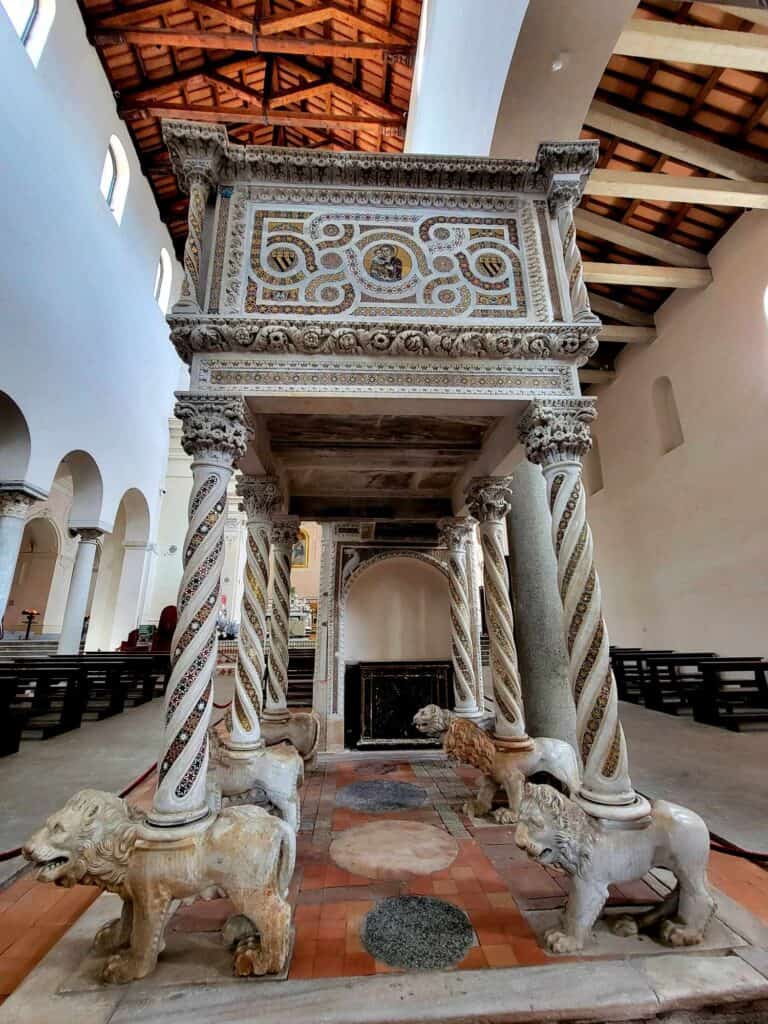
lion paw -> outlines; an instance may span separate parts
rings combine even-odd
[[[518,823],[518,814],[509,808],[497,808],[493,813],[493,818],[498,824],[507,825],[512,825]]]
[[[632,917],[628,915],[622,915],[611,919],[608,922],[611,932],[617,936],[630,938],[635,937],[639,934],[639,930],[636,920]]]
[[[670,920],[666,920],[661,924],[660,935],[662,942],[673,947],[679,947],[695,945],[701,942],[703,937],[702,932],[696,929],[690,928]]]
[[[141,969],[141,965],[134,957],[118,954],[109,958],[102,971],[102,980],[107,983],[120,984],[127,983],[145,976],[149,972]]]
[[[574,936],[569,935],[557,929],[550,929],[545,934],[544,939],[547,949],[554,953],[564,954],[576,952],[582,948],[582,943]]]
[[[116,918],[101,927],[97,932],[93,941],[93,951],[99,954],[110,954],[126,946],[128,943],[124,936],[121,918]]]
[[[470,799],[463,804],[461,812],[471,818],[480,818],[488,813],[489,808],[473,799]]]
[[[233,968],[235,975],[242,977],[253,976],[261,976],[268,973],[268,965],[258,939],[253,936],[239,941],[233,960]]]

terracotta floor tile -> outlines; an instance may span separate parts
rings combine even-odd
[[[442,897],[447,897],[458,893],[459,889],[456,880],[450,879],[435,879],[433,883],[433,891],[435,896]]]
[[[468,970],[484,968],[488,967],[488,962],[483,951],[483,947],[474,947],[467,955],[457,966],[458,969]]]
[[[519,962],[512,947],[507,944],[487,944],[483,943],[482,948],[483,953],[490,967],[505,967],[518,966]]]
[[[17,959],[2,955],[0,959],[0,994],[6,996],[11,994],[29,972],[34,965],[27,956]]]
[[[344,961],[344,972],[345,976],[349,976],[372,975],[376,973],[376,962],[372,956],[363,950],[362,952],[348,952]]]
[[[315,961],[312,968],[312,978],[333,977],[344,977],[344,961],[341,959],[326,959],[319,956]]]
[[[288,976],[289,980],[296,980],[309,979],[313,977],[314,958],[299,958],[294,955],[290,968]]]

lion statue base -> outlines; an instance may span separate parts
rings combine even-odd
[[[662,921],[659,934],[664,943],[677,947],[700,943],[717,908],[708,887],[706,870],[709,856],[709,832],[703,820],[689,809],[661,800],[652,803],[649,823],[641,828],[604,827],[577,804],[550,786],[526,784],[515,839],[517,846],[539,863],[561,869],[571,877],[569,897],[560,927],[548,931],[545,936],[546,947],[554,953],[572,953],[582,949],[607,900],[609,885],[641,878],[654,867],[666,868],[674,873],[678,882],[677,915]]]
[[[262,717],[260,725],[262,737],[268,747],[287,741],[293,745],[302,757],[307,771],[311,771],[317,761],[317,751],[320,739],[320,719],[314,711],[292,712],[287,719],[270,721],[267,712]]]
[[[101,927],[93,945],[98,953],[111,954],[101,974],[105,982],[124,983],[145,977],[154,970],[164,942],[164,929],[172,901],[228,897],[234,905],[237,919],[247,919],[251,927],[239,927],[233,965],[240,975],[275,974],[284,970],[289,955],[291,910],[286,898],[295,863],[296,835],[290,826],[261,808],[252,806],[231,807],[221,811],[208,827],[183,838],[150,842],[142,838],[143,812],[111,793],[88,789],[79,791],[26,842],[22,853],[37,869],[37,880],[68,887],[78,884],[92,885],[119,895],[124,902],[121,917]]]
[[[221,807],[258,802],[262,790],[284,820],[298,833],[300,825],[300,803],[299,792],[304,780],[304,762],[298,751],[289,742],[270,747],[262,747],[248,752],[229,749],[214,728],[208,730],[209,748],[208,782],[213,784],[208,788],[213,794],[212,809],[217,812]]]
[[[490,812],[497,788],[501,787],[506,795],[508,807],[496,809],[494,819],[501,824],[514,824],[518,819],[523,784],[526,778],[538,772],[547,772],[559,781],[570,793],[577,792],[581,781],[581,770],[576,753],[568,743],[554,738],[533,739],[531,748],[518,751],[501,750],[497,748],[491,736],[472,721],[432,704],[420,709],[412,720],[417,730],[426,735],[443,735],[443,749],[449,758],[471,765],[483,773],[484,777],[475,798],[464,805],[463,810],[469,817],[482,817]]]

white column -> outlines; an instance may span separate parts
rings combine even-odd
[[[509,586],[509,578],[505,555],[505,518],[509,510],[511,477],[490,477],[473,478],[469,484],[466,497],[468,510],[478,520],[483,554],[484,585],[494,696],[496,707],[495,738],[498,746],[518,750],[529,749],[532,744],[526,730],[520,679],[514,635],[514,624]]]
[[[476,687],[475,692],[475,700],[480,712],[485,714],[484,683],[481,645],[482,617],[478,571],[477,546],[474,530],[467,542],[465,552],[469,605],[470,603],[471,636],[473,649],[472,653]]]
[[[567,399],[544,403],[532,402],[520,423],[520,435],[530,461],[541,466],[547,485],[552,520],[551,527],[564,613],[564,628],[569,660],[569,676],[575,706],[578,748],[585,769],[579,799],[588,812],[598,817],[628,820],[645,817],[650,805],[634,792],[629,774],[626,744],[618,713],[617,689],[610,662],[608,633],[603,616],[600,585],[593,558],[593,539],[586,515],[585,493],[581,477],[582,459],[591,446],[590,423],[595,417],[594,399]]]
[[[231,733],[226,744],[231,748],[243,750],[255,749],[263,745],[260,726],[263,702],[263,680],[265,667],[266,621],[272,515],[283,501],[278,480],[273,477],[244,476],[238,481],[237,492],[243,500],[241,506],[247,517],[247,544],[243,596],[241,609]]]
[[[184,248],[182,264],[184,272],[179,299],[174,308],[174,312],[199,312],[202,300],[200,274],[203,232],[206,206],[212,186],[210,175],[206,170],[189,172],[186,176],[186,183],[189,196],[187,235]]]
[[[216,620],[222,571],[227,488],[236,461],[244,454],[251,431],[243,400],[225,395],[181,394],[174,413],[183,423],[182,445],[192,457],[193,484],[188,509],[189,523],[183,550],[184,570],[178,597],[178,621],[171,646],[172,674],[167,689],[162,748],[159,760],[158,783],[148,821],[150,827],[188,826],[209,816],[206,800],[206,777],[209,751],[207,734],[212,706],[212,678],[217,656]]]
[[[287,706],[289,646],[290,583],[291,559],[293,547],[299,535],[299,517],[287,516],[275,516],[272,534],[273,554],[273,566],[271,596],[270,641],[266,698],[264,718],[272,722],[286,722],[290,717]]]
[[[23,490],[18,489],[0,490],[0,618],[4,616],[14,577],[26,520],[30,507],[40,498]]]
[[[329,659],[331,655],[329,648],[330,626],[333,609],[333,595],[335,548],[334,523],[322,523],[322,534],[316,631],[315,659],[313,681],[313,709],[319,716],[321,723],[321,734],[324,742],[327,716],[330,712],[328,705],[328,698],[331,688]]]
[[[109,643],[112,649],[117,648],[122,641],[127,639],[129,633],[138,626],[142,608],[149,555],[154,551],[154,545],[141,542],[126,542],[123,546],[123,555]]]
[[[57,654],[71,655],[79,653],[83,627],[88,601],[98,540],[104,531],[94,528],[78,528],[74,531],[79,538],[67,599],[62,627],[57,648]]]
[[[453,676],[455,712],[462,717],[477,718],[481,716],[475,697],[477,689],[473,661],[473,650],[470,608],[466,567],[466,546],[468,539],[472,537],[475,521],[467,516],[440,519],[437,524],[442,544],[449,550],[449,583]]]

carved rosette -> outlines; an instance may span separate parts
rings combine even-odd
[[[31,507],[42,499],[25,491],[13,489],[15,490],[8,490],[0,491],[0,517],[8,517],[12,518],[25,519]]]
[[[619,805],[632,803],[636,799],[629,776],[626,745],[618,714],[616,685],[610,663],[608,634],[603,617],[600,585],[593,560],[593,539],[586,515],[586,502],[581,476],[581,460],[591,446],[590,422],[595,418],[594,399],[531,404],[520,425],[520,435],[530,461],[542,467],[547,484],[552,520],[553,542],[557,559],[559,588],[563,603],[570,679],[577,715],[577,736],[584,769],[581,796],[598,804]]]
[[[192,456],[193,485],[189,504],[189,523],[183,550],[184,569],[178,597],[178,621],[171,647],[172,674],[167,688],[163,748],[159,761],[158,784],[149,821],[159,825],[185,824],[206,816],[206,775],[208,760],[207,731],[212,705],[212,679],[217,653],[216,623],[223,560],[227,486],[236,460],[244,454],[250,429],[242,400],[190,394],[179,395],[174,414],[182,421],[182,448]]]
[[[581,254],[577,244],[576,230],[573,211],[580,201],[583,189],[582,182],[578,176],[556,179],[550,191],[549,197],[550,211],[556,217],[561,240],[564,265],[568,284],[573,320],[577,322],[584,321],[596,322],[598,318],[594,316],[590,307],[587,288],[584,280]]]
[[[272,530],[273,564],[269,657],[265,716],[273,720],[284,720],[288,718],[287,701],[289,649],[290,579],[292,549],[299,536],[299,518],[294,516],[275,516]]]
[[[509,513],[511,497],[511,477],[479,477],[470,481],[466,496],[467,508],[478,521],[483,555],[483,573],[494,696],[496,704],[496,734],[500,739],[527,740],[517,653],[514,638],[514,625],[509,586],[508,570],[504,552],[505,517]]]
[[[448,560],[453,672],[455,703],[455,712],[463,716],[477,716],[479,712],[476,699],[477,688],[473,663],[473,650],[468,582],[466,568],[466,546],[473,534],[475,521],[468,517],[442,518],[437,524],[442,544],[448,549],[449,556]]]
[[[241,509],[247,514],[247,534],[246,561],[233,704],[232,725],[228,745],[241,748],[262,746],[260,724],[263,702],[263,682],[265,666],[266,622],[272,513],[281,506],[282,496],[278,480],[272,477],[242,476],[238,482],[236,490],[242,499]]]

